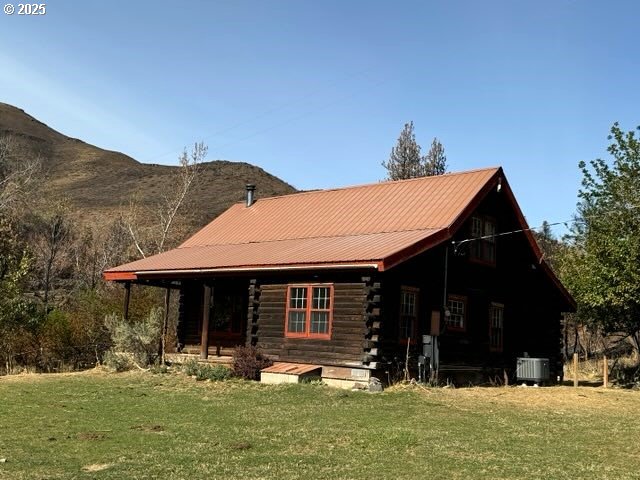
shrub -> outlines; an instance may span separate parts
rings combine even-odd
[[[43,321],[39,328],[38,336],[40,344],[39,366],[42,371],[52,371],[59,370],[65,362],[73,362],[75,351],[73,343],[72,331],[68,317],[64,312],[54,309],[47,316]]]
[[[611,375],[615,380],[616,383],[621,386],[627,388],[636,388],[640,387],[640,362],[636,364],[616,364],[612,369]]]
[[[232,369],[235,376],[250,380],[259,380],[260,372],[261,370],[270,366],[274,363],[254,346],[244,347],[240,346],[235,348],[232,359]]]
[[[157,358],[161,333],[162,317],[162,313],[161,309],[153,308],[144,320],[136,322],[128,322],[118,315],[108,315],[105,319],[105,325],[110,332],[113,344],[112,352],[127,352],[132,354],[134,362],[140,366],[148,366]]]
[[[133,366],[130,357],[127,355],[119,352],[107,351],[104,356],[103,363],[108,367],[118,372],[129,371]]]
[[[193,376],[198,380],[224,381],[232,377],[232,373],[228,367],[221,365],[213,365],[205,363],[200,363],[196,360],[187,360],[182,366],[182,371],[189,376]]]
[[[193,376],[197,375],[199,364],[197,360],[194,359],[190,359],[185,361],[182,365],[182,370],[185,374],[189,376]]]
[[[196,380],[202,380],[221,381],[228,380],[233,375],[230,369],[222,365],[217,365],[201,364],[196,375]]]

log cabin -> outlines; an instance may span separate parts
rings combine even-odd
[[[428,177],[256,199],[253,186],[248,184],[246,202],[235,204],[174,250],[105,270],[104,279],[125,284],[127,302],[131,283],[179,290],[178,350],[205,358],[228,354],[235,345],[254,345],[276,362],[272,373],[315,372],[329,383],[363,383],[374,377],[386,382],[405,369],[438,377],[439,381],[474,382],[513,380],[517,356],[547,357],[552,381],[562,377],[561,326],[563,313],[575,310],[575,302],[545,261],[501,168],[497,167]]]

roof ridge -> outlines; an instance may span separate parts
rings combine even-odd
[[[294,193],[261,198],[257,198],[256,202],[260,201],[273,200],[297,196],[313,194],[324,192],[329,192],[371,187],[381,185],[389,184],[406,183],[419,181],[432,180],[444,177],[463,175],[492,170],[495,171],[500,170],[501,166],[494,166],[490,167],[486,167],[454,172],[449,172],[439,175],[426,176],[407,179],[395,180],[383,180],[376,182],[347,186],[322,189],[316,189],[296,192]],[[236,203],[233,205],[244,205],[245,201]]]
[[[437,231],[449,228],[448,226],[440,226],[436,227],[403,229],[375,232],[346,234],[340,235],[322,235],[306,237],[296,237],[275,239],[258,241],[251,241],[235,243],[220,243],[200,245],[191,245],[185,246],[181,245],[175,248],[180,249],[210,247],[228,245],[243,245],[269,243],[297,240],[320,239],[353,237],[358,236],[365,236],[395,233],[417,232],[424,231]]]

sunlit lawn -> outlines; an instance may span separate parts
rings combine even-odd
[[[266,386],[250,382],[205,383],[177,374],[154,375],[143,372],[115,374],[94,371],[67,375],[29,375],[0,378],[0,460],[0,479],[110,478],[227,479],[266,478],[288,479],[301,478],[421,479],[486,478],[605,479],[640,478],[640,392],[591,388],[526,388],[442,389],[396,388],[377,394],[337,390],[317,385]]]

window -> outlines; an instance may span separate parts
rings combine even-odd
[[[419,290],[416,288],[402,286],[401,289],[400,305],[399,326],[399,338],[400,342],[405,344],[408,340],[412,343],[416,343],[417,329],[417,316],[418,294]]]
[[[496,228],[495,221],[489,217],[481,216],[475,216],[471,218],[471,237],[479,239],[471,242],[470,255],[471,259],[492,264],[495,264],[496,258],[496,244],[495,240]]]
[[[490,351],[499,352],[503,352],[503,332],[504,310],[504,305],[497,303],[491,303],[489,311],[489,343]]]
[[[287,302],[285,336],[289,337],[312,338],[329,339],[331,334],[333,285],[302,285],[300,286],[289,286]]]
[[[466,312],[467,308],[466,303],[466,297],[454,295],[450,295],[448,298],[448,307],[449,315],[444,318],[448,329],[464,331],[466,328]]]

